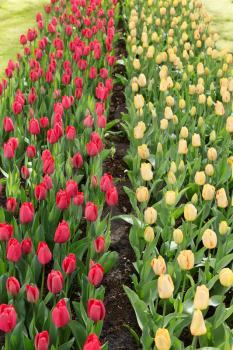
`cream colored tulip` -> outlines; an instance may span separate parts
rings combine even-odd
[[[196,219],[197,215],[197,210],[193,204],[191,203],[187,203],[186,205],[185,203],[184,212],[184,216],[186,221],[194,221]]]
[[[202,237],[202,241],[205,248],[210,249],[214,249],[217,245],[217,237],[216,233],[212,230],[210,229],[206,229],[203,234]]]
[[[194,336],[201,336],[205,334],[206,334],[207,330],[206,328],[204,319],[201,311],[199,310],[195,310],[193,314],[192,322],[190,328],[191,334]]]
[[[189,270],[193,268],[194,264],[194,255],[192,251],[190,250],[182,250],[179,254],[177,258],[178,263],[181,269],[184,270]]]
[[[158,350],[170,350],[171,346],[171,342],[170,335],[167,329],[165,328],[159,328],[156,332],[155,339],[154,337],[155,344]]]
[[[152,207],[148,207],[144,212],[144,219],[146,224],[151,225],[155,223],[157,219],[157,213],[156,209]]]
[[[151,262],[151,266],[155,274],[158,275],[165,274],[166,272],[166,265],[165,261],[163,257],[159,255],[158,258],[153,258]]]
[[[168,299],[171,297],[172,297],[174,290],[174,285],[171,276],[168,274],[163,274],[159,276],[158,281],[158,293],[160,298],[163,299]]]
[[[217,206],[221,208],[226,208],[228,205],[228,201],[225,190],[226,189],[222,188],[218,190],[217,189],[216,196]]]
[[[204,285],[200,285],[202,286],[197,286],[195,295],[194,300],[194,307],[195,309],[204,310],[208,308],[209,304],[209,289]]]

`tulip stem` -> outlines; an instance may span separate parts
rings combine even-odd
[[[198,337],[194,336],[193,338],[192,345],[192,350],[195,350],[197,346]]]
[[[186,284],[186,273],[184,273],[183,285],[182,286],[181,297],[180,304],[181,302],[179,312],[183,312],[182,311],[181,309],[184,297],[184,293]]]
[[[45,272],[45,265],[43,265],[42,269],[42,273],[41,288],[41,294],[40,292],[41,296],[41,300],[43,297],[44,286]]]
[[[10,350],[10,334],[5,334],[5,350]]]
[[[165,323],[166,309],[166,304],[167,306],[166,300],[164,300],[163,309],[163,325],[165,328]]]
[[[56,347],[57,350],[59,349],[59,331],[57,328],[57,334]]]

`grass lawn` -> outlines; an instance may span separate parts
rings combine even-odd
[[[25,33],[27,29],[31,26],[35,26],[35,17],[36,13],[43,10],[43,5],[49,2],[46,0],[0,0],[0,78],[3,74],[3,71],[6,66],[8,61],[10,58],[15,59],[17,52],[22,49],[19,43],[19,38],[20,34]]]

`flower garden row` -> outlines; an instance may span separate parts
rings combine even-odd
[[[133,289],[124,288],[134,308],[141,331],[139,343],[144,350],[155,349],[161,350],[202,349],[233,350],[233,306],[231,294],[233,283],[233,239],[232,235],[233,209],[232,185],[233,153],[232,133],[233,129],[233,63],[232,53],[215,49],[217,36],[209,30],[210,19],[199,0],[177,0],[143,1],[129,0],[124,5],[125,15],[128,19],[127,38],[127,49],[129,56],[126,62],[127,73],[130,84],[126,85],[126,97],[128,112],[124,117],[124,128],[130,141],[130,146],[125,160],[129,168],[128,173],[132,188],[126,190],[134,210],[134,215],[121,217],[132,224],[129,239],[136,255],[135,273],[132,277]]]
[[[52,0],[45,8],[45,14],[38,13],[36,17],[37,27],[20,36],[23,53],[18,55],[17,63],[10,60],[5,71],[6,77],[0,84],[0,107],[1,177],[0,182],[1,198],[6,197],[0,208],[0,329],[5,335],[5,349],[30,350],[60,349],[64,350],[73,348],[86,350],[107,348],[106,344],[102,346],[99,339],[105,313],[104,300],[104,288],[101,284],[104,274],[109,270],[116,259],[116,253],[109,252],[111,209],[109,215],[103,217],[102,212],[105,205],[112,207],[118,202],[118,194],[111,175],[103,172],[103,162],[110,152],[104,146],[104,134],[111,126],[106,119],[112,86],[111,72],[114,64],[113,45],[115,34],[115,20],[117,16],[117,1],[86,0]]]

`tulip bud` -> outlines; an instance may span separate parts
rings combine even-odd
[[[213,199],[215,194],[215,190],[214,186],[213,186],[209,184],[205,184],[203,187],[202,194],[203,199],[207,201],[207,200],[211,200]]]
[[[206,229],[203,234],[202,237],[202,241],[204,246],[208,249],[214,249],[217,245],[217,237],[216,233],[212,230],[210,229]]]
[[[196,172],[195,177],[195,183],[199,186],[203,186],[205,184],[206,178],[204,171],[199,171],[201,172]]]
[[[171,276],[168,274],[163,274],[159,276],[158,281],[158,293],[160,298],[163,299],[168,299],[171,297],[172,297],[174,290],[174,285]]]
[[[217,158],[217,152],[215,148],[211,147],[212,148],[209,148],[207,152],[207,156],[210,161],[215,161]]]
[[[176,244],[181,244],[183,241],[183,234],[182,230],[178,229],[174,229],[173,234],[173,238]]]
[[[188,152],[187,141],[185,139],[181,139],[179,140],[178,149],[178,154],[187,154]]]
[[[195,295],[194,300],[194,307],[195,309],[204,310],[208,308],[209,304],[209,289],[204,285],[200,285],[202,286],[197,286]]]
[[[39,288],[38,290],[37,286],[30,285],[26,285],[26,297],[28,302],[31,303],[36,303],[38,301],[39,297]]]
[[[88,275],[88,279],[91,284],[95,286],[98,286],[102,281],[104,275],[104,271],[103,267],[99,264],[95,263],[97,264],[93,264],[90,269]]]
[[[191,222],[195,220],[197,216],[197,210],[193,204],[191,203],[187,203],[184,208],[184,217],[186,221],[191,221]]]
[[[206,328],[204,319],[201,311],[199,310],[195,310],[193,314],[192,322],[190,328],[191,334],[194,336],[201,336],[205,334],[206,334],[207,330]]]
[[[219,233],[222,235],[224,235],[228,232],[229,228],[229,227],[226,221],[221,221],[219,224]]]
[[[176,193],[173,191],[167,191],[165,194],[165,201],[167,205],[175,205],[176,201]]]
[[[94,334],[89,334],[84,344],[83,349],[84,350],[100,350],[101,348],[101,344],[99,340],[99,339],[96,334],[92,333]]]
[[[101,300],[93,299],[89,299],[88,302],[87,310],[88,316],[90,319],[96,323],[97,322],[100,320],[102,320],[105,318],[106,310],[105,312],[105,307],[102,301]]]
[[[166,273],[166,264],[164,258],[162,256],[158,256],[158,258],[153,258],[151,262],[151,265],[155,274],[157,275],[161,275]]]
[[[207,164],[205,167],[205,171],[206,175],[211,177],[211,175],[212,177],[214,173],[214,169],[212,164]]]
[[[142,178],[145,181],[149,181],[153,179],[153,174],[152,167],[150,163],[142,163],[141,166],[140,170]]]
[[[192,146],[196,148],[201,146],[201,142],[200,135],[195,133],[192,135]]]
[[[230,133],[232,133],[233,131],[233,116],[231,116],[227,118],[226,125],[226,131]]]
[[[182,250],[179,254],[177,258],[178,263],[181,269],[184,270],[189,270],[193,268],[194,264],[194,255],[192,251],[190,250]]]
[[[49,346],[49,335],[48,331],[44,331],[40,333],[38,333],[36,334],[34,343],[35,347],[35,350],[48,350]]]
[[[188,137],[189,131],[188,133],[188,128],[186,127],[182,127],[180,131],[179,137],[185,139]]]
[[[144,97],[142,95],[138,94],[134,96],[134,105],[137,110],[142,109],[144,106]]]
[[[70,316],[69,312],[67,308],[65,299],[61,299],[56,305],[52,311],[52,320],[54,324],[57,328],[60,328],[66,325],[67,325],[70,320]]]
[[[138,122],[137,126],[134,129],[134,138],[137,139],[142,139],[144,136],[145,130],[146,132],[146,127],[145,123],[141,121],[142,122]]]
[[[142,144],[144,145],[138,146],[138,154],[141,159],[148,159],[150,155],[149,149],[148,148],[146,144]]]
[[[17,315],[15,309],[13,305],[1,304],[0,307],[0,330],[4,332],[5,333],[9,333],[15,328],[17,319]]]
[[[222,286],[227,287],[231,287],[233,284],[233,271],[229,268],[224,268],[220,271],[219,275],[219,279]]]
[[[228,201],[225,190],[226,189],[222,188],[218,190],[217,189],[216,196],[217,206],[221,208],[226,208],[228,205]]]
[[[8,278],[6,282],[6,286],[7,292],[8,294],[14,297],[19,293],[20,288],[20,284],[18,280],[13,276],[12,276]]]
[[[167,177],[168,175],[168,183],[171,184],[175,184],[176,182],[176,178],[175,174],[171,171],[169,171]]]
[[[155,338],[154,339],[156,346],[158,350],[169,350],[171,347],[171,342],[170,335],[167,329],[165,328],[159,328],[156,332]]]
[[[210,141],[213,142],[216,140],[216,134],[215,130],[212,130],[210,134]]]
[[[147,188],[148,187],[141,186],[137,188],[136,193],[136,197],[139,203],[140,202],[142,203],[148,201],[149,199],[149,192]]]
[[[192,204],[194,204],[194,205],[198,203],[198,194],[196,193],[194,193],[191,199]]]
[[[104,236],[101,236],[97,237],[94,241],[94,248],[97,254],[98,253],[103,253],[105,250],[105,240]]]
[[[144,231],[144,238],[147,243],[148,241],[148,243],[153,241],[154,240],[154,236],[155,236],[153,228],[149,226],[147,226]]]
[[[47,280],[47,287],[50,292],[54,294],[56,294],[60,292],[63,288],[64,280],[61,272],[59,271],[52,270],[48,275]]]
[[[144,219],[146,224],[151,225],[155,223],[157,219],[157,213],[156,209],[152,207],[148,207],[144,212]]]

